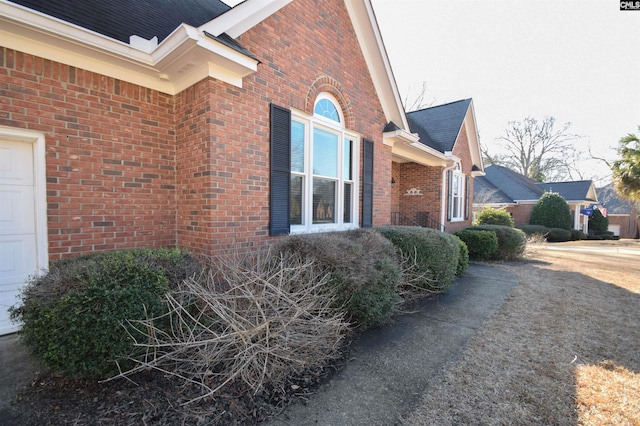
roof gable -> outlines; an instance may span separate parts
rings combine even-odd
[[[535,181],[523,175],[513,171],[505,167],[496,165],[491,165],[485,168],[485,179],[497,188],[499,188],[512,202],[523,201],[537,201],[544,191]]]
[[[547,183],[538,183],[537,185],[546,192],[554,192],[559,194],[567,201],[590,201],[597,202],[597,195],[595,191],[595,188],[591,180],[584,180],[582,181],[561,182]]]
[[[476,193],[479,198],[489,198],[483,203],[503,203],[532,202],[536,201],[546,192],[555,192],[559,194],[568,202],[579,202],[584,201],[597,202],[597,196],[593,182],[589,180],[565,182],[539,183],[521,174],[499,165],[490,165],[485,168],[485,177],[476,178],[476,184],[480,184],[478,191],[474,190],[474,197]],[[497,195],[491,196],[486,194],[482,195],[480,190],[494,191]]]
[[[443,153],[452,151],[468,112],[471,104],[471,98],[407,113],[407,117],[412,132],[418,134],[422,143]]]

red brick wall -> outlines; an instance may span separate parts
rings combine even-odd
[[[398,194],[399,211],[411,219],[415,221],[417,212],[426,212],[434,219],[440,222],[441,218],[441,197],[442,167],[429,167],[414,163],[401,163],[396,165],[399,178],[395,187],[398,188]],[[406,192],[414,188],[418,189],[422,195],[410,195]]]
[[[49,254],[52,259],[95,251],[138,246],[172,246],[176,245],[175,222],[175,146],[172,97],[115,79],[0,47],[0,124],[45,133],[47,186]]]
[[[178,168],[180,186],[189,179],[197,182],[197,191],[179,193],[178,222],[179,243],[201,250],[216,252],[223,250],[232,243],[250,247],[272,240],[268,237],[269,209],[269,103],[311,114],[316,95],[324,91],[331,93],[341,104],[347,127],[374,141],[374,226],[389,223],[391,192],[391,149],[382,144],[382,129],[385,119],[343,2],[338,0],[301,0],[293,2],[243,35],[238,41],[261,60],[258,72],[244,79],[243,89],[213,80],[202,82],[190,90],[208,90],[207,100],[196,108],[190,106],[188,91],[179,95],[176,100],[179,165],[184,160],[186,169]],[[197,131],[205,137],[205,141],[191,134]],[[189,159],[190,149],[196,152]],[[188,118],[182,111],[190,111]],[[207,130],[199,128],[203,123]]]
[[[620,238],[637,238],[638,234],[638,227],[636,222],[632,216],[627,214],[617,214],[611,215],[611,214],[607,216],[610,225],[619,225],[620,229]]]
[[[517,227],[528,225],[530,221],[531,213],[536,203],[530,204],[523,204],[512,207],[505,209],[512,214],[514,221],[514,226]]]
[[[374,226],[389,223],[391,196],[391,149],[382,144],[382,127],[386,121],[342,0],[299,0],[290,4],[243,35],[239,41],[261,60],[257,73],[245,78],[241,89],[213,79],[203,80],[174,97],[90,72],[2,48],[0,61],[1,125],[45,132],[46,147],[49,245],[51,259],[100,250],[141,246],[178,246],[209,254],[217,253],[232,244],[249,247],[269,241],[269,103],[310,113],[317,93],[330,91],[340,102],[346,117],[347,127],[374,141]]]

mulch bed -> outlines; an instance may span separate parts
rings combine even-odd
[[[139,374],[132,378],[135,382],[123,379],[100,383],[94,381],[65,379],[41,372],[31,384],[20,390],[12,404],[14,417],[4,426],[19,425],[215,425],[247,425],[256,424],[280,412],[292,402],[305,401],[321,382],[327,379],[342,361],[336,365],[311,371],[291,380],[283,389],[266,389],[256,396],[238,383],[231,383],[212,397],[193,403],[186,403],[200,395],[198,386],[185,387],[157,372]]]

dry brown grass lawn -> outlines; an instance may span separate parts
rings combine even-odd
[[[441,378],[426,393],[419,408],[407,421],[411,424],[438,425],[467,425],[472,424],[495,425],[640,425],[640,251],[630,255],[625,249],[630,246],[640,249],[637,241],[611,243],[588,241],[589,245],[611,248],[608,252],[552,250],[544,246],[529,250],[526,262],[497,265],[519,275],[520,282],[495,316],[482,326],[467,348]]]

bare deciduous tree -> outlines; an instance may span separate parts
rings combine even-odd
[[[420,87],[412,96],[412,90],[411,86],[407,89],[407,93],[404,98],[404,104],[406,112],[410,112],[422,109],[433,105],[433,100],[429,102],[425,100],[427,93],[427,83],[423,81]]]
[[[569,132],[571,124],[566,122],[561,128],[555,128],[555,118],[548,116],[540,121],[532,117],[528,117],[521,121],[511,121],[505,130],[504,135],[496,140],[496,144],[492,148],[493,154],[485,145],[482,149],[485,164],[493,164],[502,165],[538,181],[559,181],[569,179],[578,172],[576,166],[579,152],[572,143],[581,137]]]

